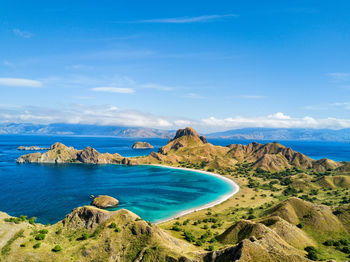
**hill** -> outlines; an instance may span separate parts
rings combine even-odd
[[[178,130],[174,138],[170,140],[168,144],[160,148],[158,153],[153,152],[149,155],[144,157],[136,157],[124,158],[118,154],[100,153],[92,148],[88,147],[83,150],[77,150],[59,143],[53,144],[48,152],[44,153],[34,153],[22,156],[16,161],[19,163],[29,162],[42,163],[68,163],[73,162],[77,163],[114,164],[127,164],[131,165],[146,164],[165,164],[169,165],[182,166],[186,163],[208,170],[223,169],[235,169],[239,165],[243,163],[249,164],[249,168],[275,172],[295,168],[308,169],[312,169],[318,172],[323,172],[341,167],[345,164],[326,159],[314,160],[302,154],[275,142],[273,143],[262,144],[254,142],[247,145],[235,144],[229,145],[225,147],[221,146],[216,146],[208,143],[205,137],[201,136],[193,129],[189,127],[187,128]]]

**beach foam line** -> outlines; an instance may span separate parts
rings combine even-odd
[[[218,199],[214,201],[208,203],[201,206],[190,209],[183,211],[180,212],[166,219],[160,220],[153,224],[158,224],[170,221],[188,214],[205,209],[213,207],[227,200],[237,193],[238,193],[240,188],[239,185],[232,180],[222,175],[206,171],[199,170],[190,168],[175,167],[164,165],[156,164],[152,164],[148,166],[155,166],[165,168],[169,168],[174,169],[191,171],[208,175],[216,177],[219,179],[223,180],[228,183],[232,186],[232,191],[222,196]]]

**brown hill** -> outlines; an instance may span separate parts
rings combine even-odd
[[[318,205],[295,197],[291,197],[273,208],[268,210],[266,214],[269,214],[274,216],[278,216],[290,223],[296,225],[303,223],[314,231],[319,232],[323,234],[333,233],[344,232],[346,231],[343,225],[339,219],[333,213],[334,210],[331,207],[323,205]]]
[[[175,136],[168,144],[161,148],[158,153],[154,153],[146,157],[135,159],[129,158],[130,163],[137,164],[152,164],[152,163],[176,165],[184,162],[216,169],[234,168],[236,164],[244,162],[251,163],[253,169],[259,168],[268,171],[280,171],[293,168],[308,169],[312,168],[318,172],[323,172],[337,168],[343,164],[328,159],[314,160],[302,154],[280,144],[275,142],[273,143],[262,144],[254,142],[247,145],[235,144],[229,145],[225,147],[221,146],[215,146],[207,142],[205,138],[199,136],[197,132],[191,128],[187,128],[178,130]]]
[[[317,179],[317,184],[318,184],[324,188],[331,188],[333,189],[338,187],[341,188],[350,188],[350,176],[342,176],[338,175],[340,176],[327,176],[321,177],[318,181]]]
[[[110,212],[89,206],[75,208],[63,221],[51,226],[45,226],[38,224],[34,225],[24,222],[18,224],[0,221],[0,248],[7,251],[2,251],[1,257],[1,261],[90,261],[118,261],[122,262],[137,261],[171,261],[175,262],[186,261],[200,261],[200,255],[195,247],[181,240],[175,239],[163,230],[142,220],[135,214],[124,209],[113,212]],[[52,252],[52,249],[56,246],[61,247],[61,251]],[[36,239],[39,234],[44,235],[40,240]],[[37,244],[40,246],[32,247]],[[4,244],[1,240],[5,240]]]
[[[79,163],[110,164],[125,164],[129,165],[148,164],[162,164],[179,166],[189,164],[197,166],[202,169],[235,169],[237,163],[245,162],[250,163],[253,169],[259,168],[263,170],[274,172],[290,169],[294,167],[301,169],[313,169],[318,172],[324,172],[328,170],[339,169],[346,164],[333,161],[328,159],[314,160],[302,154],[275,142],[273,143],[262,144],[254,142],[247,145],[233,144],[225,147],[212,145],[202,136],[199,135],[193,128],[187,127],[188,128],[178,130],[174,138],[166,145],[159,149],[158,153],[153,152],[149,155],[144,157],[136,157],[124,158],[118,154],[100,153],[90,147],[80,150],[57,143],[51,146],[50,150],[44,153],[34,153],[22,156],[16,161],[19,163],[29,162],[44,163],[68,163],[72,162]],[[349,168],[345,167],[343,172],[347,172]]]
[[[216,238],[221,242],[225,244],[238,244],[235,249],[229,248],[223,251],[216,252],[215,256],[229,259],[234,256],[235,261],[309,261],[305,257],[305,253],[298,248],[313,244],[313,241],[308,238],[304,232],[280,218],[277,216],[261,222],[257,222],[242,220],[236,223],[219,236]],[[298,247],[297,249],[287,242],[290,242]],[[220,261],[232,261],[230,260],[219,260]]]

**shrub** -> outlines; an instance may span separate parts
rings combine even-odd
[[[47,229],[43,229],[38,232],[41,234],[47,234],[48,232],[48,230]]]
[[[189,242],[194,242],[195,240],[195,239],[194,235],[190,232],[185,231],[184,233],[185,239]]]
[[[19,246],[21,247],[26,247],[26,243],[25,245],[24,243]]]
[[[117,226],[115,222],[112,222],[109,226],[109,228],[116,228]]]
[[[57,245],[51,250],[54,252],[58,252],[62,250],[61,246]]]
[[[196,243],[197,246],[202,246],[203,245],[203,241],[201,240],[197,240]]]
[[[296,225],[297,227],[301,229],[304,228],[304,224],[302,223],[300,223]]]
[[[323,243],[325,246],[333,246],[334,244],[334,240],[328,240]]]
[[[347,246],[348,244],[349,246],[349,241],[346,239],[341,239],[339,240],[340,244]]]
[[[174,225],[171,229],[175,231],[181,231],[181,229],[178,225]]]
[[[191,220],[187,219],[183,222],[183,225],[187,225],[190,221]]]
[[[209,251],[213,251],[214,250],[214,246],[213,245],[209,245],[208,250]]]
[[[115,232],[120,232],[121,230],[118,226],[115,230]]]
[[[307,258],[311,259],[309,260],[314,260],[314,261],[318,260],[317,251],[315,248],[316,247],[310,246],[308,246],[304,249],[307,253],[308,251]]]
[[[28,222],[33,225],[34,224],[35,224],[36,217],[32,217],[28,219]]]
[[[256,217],[256,216],[251,214],[251,215],[248,216],[249,221],[251,219],[255,219]]]
[[[83,240],[85,240],[89,238],[89,234],[87,233],[83,233],[80,239]]]
[[[40,233],[34,237],[36,238],[34,239],[39,240],[44,240],[45,238],[45,234]]]
[[[348,246],[344,246],[341,250],[343,253],[350,254],[350,247]]]
[[[40,247],[41,243],[35,243],[37,244],[33,245],[33,248],[36,249]]]

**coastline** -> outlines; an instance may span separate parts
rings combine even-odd
[[[208,175],[216,177],[219,179],[223,180],[228,183],[232,186],[232,191],[222,196],[218,199],[214,201],[208,203],[197,207],[182,211],[170,217],[156,222],[153,224],[159,224],[167,222],[178,218],[191,213],[198,211],[216,206],[229,199],[237,193],[239,192],[240,188],[238,184],[232,180],[222,175],[206,171],[189,168],[178,167],[174,167],[165,165],[157,164],[150,164],[147,166],[154,166],[158,167],[175,169],[191,171]]]

